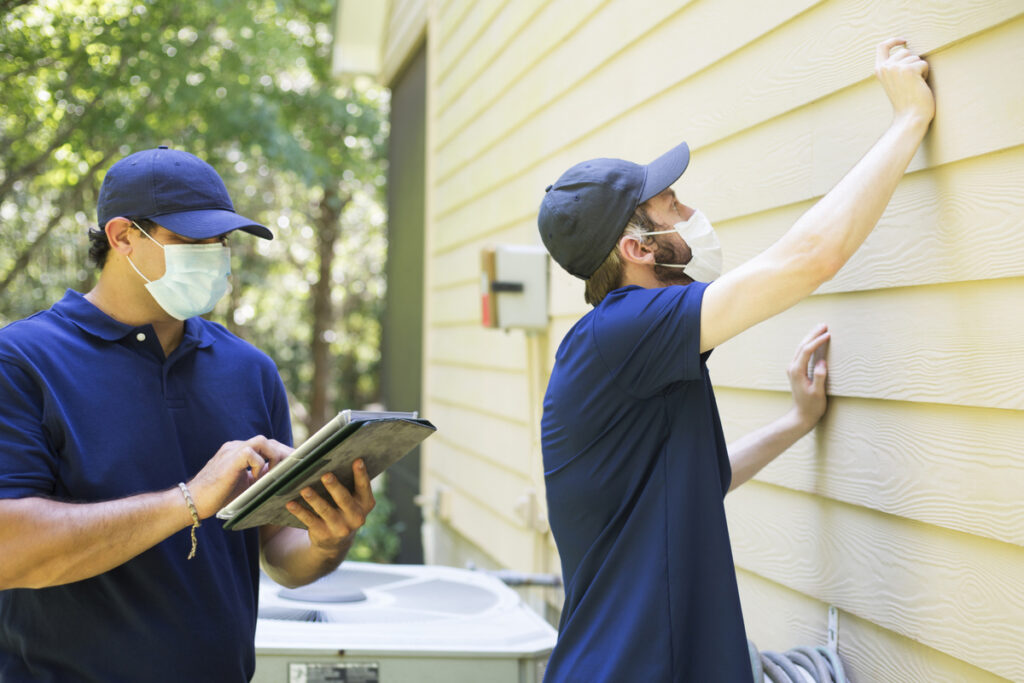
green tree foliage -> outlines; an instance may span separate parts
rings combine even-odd
[[[232,237],[233,289],[211,316],[269,353],[277,362],[292,399],[297,438],[302,438],[340,408],[359,408],[378,400],[378,366],[386,248],[380,192],[383,185],[388,95],[383,89],[356,79],[343,83],[330,75],[332,1],[215,0],[199,3],[163,2],[155,0],[13,0],[0,6],[0,325],[48,307],[68,287],[86,292],[98,273],[87,261],[87,229],[95,224],[95,201],[104,172],[119,157],[162,144],[192,152],[210,162],[224,177],[238,212],[269,225],[277,237],[270,243],[241,234]],[[388,541],[374,540],[377,555],[395,552]],[[375,539],[387,530],[364,534]]]

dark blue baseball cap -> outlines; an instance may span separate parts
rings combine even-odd
[[[101,187],[97,207],[97,219],[102,230],[110,219],[118,217],[150,219],[175,233],[193,239],[205,239],[218,236],[234,230],[242,230],[265,239],[272,239],[273,235],[267,227],[236,213],[223,181],[211,165],[191,154],[162,146],[132,154],[116,162],[107,172]]]
[[[615,246],[638,206],[666,189],[679,179],[688,166],[691,151],[684,141],[646,166],[619,159],[600,158],[582,162],[569,169],[552,185],[548,186],[538,214],[538,226],[543,243],[556,262],[572,275],[587,280],[601,265]]]

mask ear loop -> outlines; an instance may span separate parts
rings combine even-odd
[[[166,251],[165,246],[150,235],[140,226],[133,220],[130,222],[143,234],[149,239]],[[153,281],[146,277],[137,267],[132,260],[130,256],[126,256],[127,259],[130,265],[141,278],[148,284],[152,283]]]
[[[130,222],[144,235],[150,240],[156,244],[162,248],[160,249],[166,250],[165,246],[150,235],[140,226],[133,220]]]

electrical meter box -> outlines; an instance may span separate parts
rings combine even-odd
[[[548,327],[548,255],[543,246],[514,245],[498,245],[484,248],[481,257],[481,320],[484,327],[511,329],[542,330]]]

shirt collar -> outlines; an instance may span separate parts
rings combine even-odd
[[[107,341],[117,341],[131,334],[144,330],[151,329],[151,325],[134,326],[115,320],[86,299],[81,293],[69,289],[61,300],[53,305],[54,312],[75,324],[86,333]],[[184,340],[194,340],[198,348],[205,348],[213,344],[214,339],[200,319],[194,318],[185,321]]]

